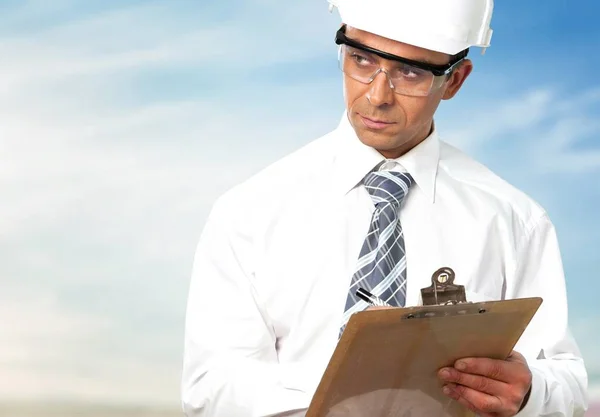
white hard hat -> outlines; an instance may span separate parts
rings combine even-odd
[[[473,46],[485,48],[490,46],[492,31],[490,27],[493,10],[493,0],[328,0],[331,11],[335,6],[339,11],[342,22],[349,26],[400,42],[431,50],[453,55]]]

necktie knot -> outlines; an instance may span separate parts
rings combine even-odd
[[[406,173],[387,171],[376,171],[368,174],[365,178],[365,186],[369,193],[375,205],[382,203],[392,204],[396,207],[400,207],[401,203],[408,193],[408,191],[414,182],[414,180],[410,174]]]

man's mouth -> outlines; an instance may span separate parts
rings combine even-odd
[[[389,122],[382,120],[374,118],[366,117],[359,114],[359,116],[361,119],[363,123],[367,128],[375,130],[381,130],[386,128],[394,124],[393,122]]]

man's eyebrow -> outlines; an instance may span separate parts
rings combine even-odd
[[[420,57],[418,58],[411,58],[412,60],[425,63],[431,65],[440,65],[439,63],[435,63],[429,58],[423,57],[425,58]]]
[[[430,58],[424,57],[410,57],[410,58],[404,55],[398,55],[386,50],[387,51],[382,51],[389,54],[397,56],[414,61],[423,63],[431,65],[441,65],[438,63],[433,62]],[[363,43],[363,45],[367,46],[371,47],[370,46]]]
[[[433,62],[431,58],[425,57],[421,57],[409,58],[403,55],[398,55],[388,51],[382,51],[384,52],[401,57],[407,59],[435,66],[437,65],[441,65],[441,64]],[[364,46],[370,47],[371,48],[376,49],[378,48],[374,48],[363,40],[362,41],[361,36],[362,35],[358,34],[356,36],[350,37],[349,38],[354,41]]]
[[[419,56],[409,57],[405,55],[399,55],[395,53],[386,50],[385,52],[392,55],[398,56],[405,59],[409,59],[409,60],[428,64],[431,65],[441,65],[438,63],[433,62],[431,58]]]

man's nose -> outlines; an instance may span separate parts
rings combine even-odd
[[[388,104],[392,104],[394,100],[394,91],[388,75],[384,70],[380,69],[374,76],[374,78],[370,85],[367,93],[367,97],[371,104],[379,107]]]

